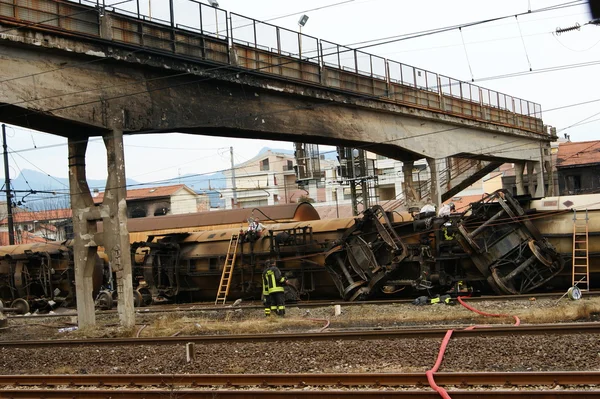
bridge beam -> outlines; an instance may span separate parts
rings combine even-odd
[[[135,52],[113,43],[109,45],[71,36],[65,37],[46,32],[30,32],[20,29],[1,39],[2,59],[0,103],[12,105],[0,107],[0,118],[4,122],[66,136],[79,135],[85,125],[87,135],[101,135],[109,128],[107,115],[114,109],[124,109],[123,132],[129,134],[172,132],[330,144],[366,149],[395,159],[445,158],[463,153],[476,158],[501,158],[506,161],[539,159],[541,147],[549,147],[551,136],[493,123],[450,115],[437,111],[405,105],[322,87],[317,87],[242,71],[214,70],[199,63],[158,54]]]

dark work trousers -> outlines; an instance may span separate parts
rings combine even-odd
[[[283,292],[273,292],[275,293],[270,293],[271,301],[271,308],[273,311],[274,307],[276,307],[276,311],[279,316],[284,316],[285,314],[285,293]]]
[[[263,295],[263,303],[265,312],[265,316],[270,316],[271,312],[271,296],[269,295]]]

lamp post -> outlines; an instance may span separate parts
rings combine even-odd
[[[299,56],[301,60],[302,58],[302,28],[307,22],[309,18],[307,14],[303,14],[298,21],[299,29]]]
[[[215,14],[216,32],[216,37],[219,38],[218,18],[217,9],[218,7],[219,9],[219,4],[217,0],[208,0],[211,7],[212,6],[214,8]]]

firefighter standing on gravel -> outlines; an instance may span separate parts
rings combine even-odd
[[[280,316],[285,316],[285,299],[284,286],[287,285],[287,279],[282,274],[280,270],[275,266],[274,262],[270,261],[267,263],[267,267],[263,275],[263,279],[266,280],[268,287],[268,295],[270,299],[270,305],[271,313],[275,312]]]
[[[265,315],[267,317],[271,315],[271,298],[269,294],[269,287],[266,273],[269,265],[270,264],[266,263],[263,271],[262,278],[262,298],[264,307]]]

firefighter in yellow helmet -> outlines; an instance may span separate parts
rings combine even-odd
[[[285,316],[285,295],[284,288],[287,283],[287,279],[282,274],[273,261],[268,261],[266,270],[263,275],[268,285],[268,292],[270,300],[270,305],[271,313],[274,312],[280,316]]]

